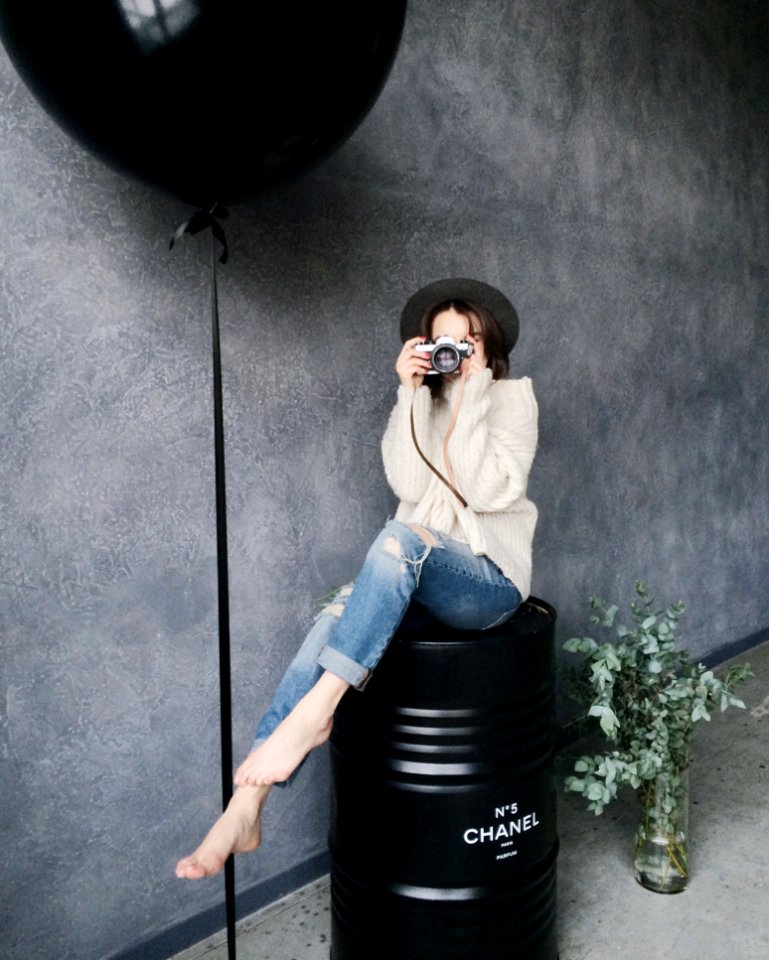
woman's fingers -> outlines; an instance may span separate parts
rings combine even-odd
[[[422,379],[430,368],[430,361],[424,354],[417,351],[416,346],[426,338],[416,337],[410,339],[405,342],[396,362],[396,371],[402,384],[408,387],[417,387],[421,385]]]
[[[467,375],[471,376],[476,373],[480,373],[487,368],[487,360],[482,340],[477,339],[473,339],[474,347],[472,354],[463,363],[463,369],[467,371]]]

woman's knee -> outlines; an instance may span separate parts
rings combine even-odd
[[[414,546],[420,549],[425,546],[430,547],[438,547],[439,543],[434,534],[428,528],[416,523],[407,523],[396,520],[389,520],[377,539],[377,543],[386,552],[400,558]]]
[[[397,521],[389,521],[382,531],[369,552],[367,563],[372,565],[372,569],[381,569],[383,576],[389,576],[396,571],[401,575],[413,570],[418,585],[423,563],[433,548],[441,546],[426,528]]]
[[[351,582],[341,587],[332,594],[324,604],[317,617],[329,616],[334,619],[339,619],[344,611],[347,601],[353,590],[354,582]]]
[[[437,546],[438,542],[434,535],[427,529],[418,524],[411,523],[407,526],[418,535],[426,545],[433,547]]]

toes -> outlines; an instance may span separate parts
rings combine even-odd
[[[258,784],[255,778],[251,775],[249,771],[238,770],[235,775],[234,780],[234,784],[239,787],[246,786],[257,786]]]
[[[200,879],[205,877],[214,875],[222,869],[223,864],[217,857],[209,857],[207,861],[200,857],[193,855],[178,862],[176,869],[176,876],[183,879]]]
[[[234,783],[238,786],[249,785],[254,786],[258,785],[252,772],[252,766],[246,759],[239,767],[236,771],[234,778]]]
[[[256,753],[258,748],[255,748],[238,767],[235,773],[234,781],[236,784],[245,779],[245,778],[249,773],[252,767],[253,758]]]
[[[269,776],[264,774],[255,774],[253,775],[249,775],[245,778],[244,783],[249,786],[256,787],[270,785],[273,781],[269,779]]]
[[[279,778],[275,776],[273,772],[262,769],[255,765],[249,765],[244,763],[236,772],[234,782],[236,786],[248,786],[252,787],[269,786],[275,783]]]
[[[271,762],[270,758],[263,756],[257,760],[252,761],[250,757],[242,763],[235,773],[233,781],[236,786],[264,787],[273,785],[286,780],[301,761],[302,756],[296,764],[279,766]]]
[[[193,857],[189,857],[182,860],[177,864],[175,872],[177,877],[183,879],[197,879],[205,876],[205,870]]]

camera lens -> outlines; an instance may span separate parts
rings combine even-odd
[[[446,345],[442,345],[435,350],[432,355],[432,362],[435,369],[440,373],[444,374],[451,373],[457,370],[461,362],[458,351],[452,346]]]

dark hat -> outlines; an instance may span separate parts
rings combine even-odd
[[[511,352],[517,341],[519,330],[519,321],[517,313],[511,302],[500,291],[481,281],[462,278],[452,278],[433,282],[418,290],[407,302],[402,313],[400,331],[403,342],[420,334],[420,323],[426,311],[441,303],[454,300],[460,300],[476,304],[488,310],[496,319],[503,331],[507,353]]]

